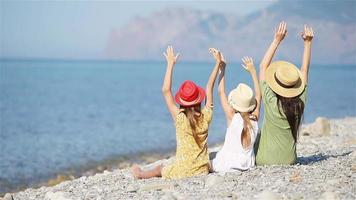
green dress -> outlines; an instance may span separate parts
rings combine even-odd
[[[276,95],[264,80],[260,84],[261,89],[264,108],[264,113],[263,124],[256,159],[256,165],[270,165],[287,164],[291,164],[295,163],[296,159],[296,144],[292,135],[290,127],[281,107],[281,112],[280,114],[277,104],[277,99]],[[305,105],[307,93],[307,86],[304,90],[300,97]]]

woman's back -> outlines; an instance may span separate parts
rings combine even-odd
[[[276,95],[267,84],[265,81],[261,81],[261,86],[262,96],[264,108],[264,114],[263,123],[261,131],[261,136],[257,153],[256,160],[257,165],[287,164],[291,164],[295,162],[296,158],[296,144],[293,137],[290,126],[286,117],[283,112],[283,109],[278,107],[278,104]],[[307,92],[307,88],[306,86],[303,92],[299,97],[305,104]]]
[[[240,113],[236,113],[233,118],[230,125],[227,129],[224,143],[222,149],[217,153],[216,158],[212,162],[214,172],[215,171],[228,171],[236,169],[243,170],[249,169],[250,167],[254,166],[255,162],[255,157],[254,152],[253,145],[257,137],[258,125],[257,121],[251,120],[251,127],[246,134],[250,140],[250,144],[246,147],[243,146],[242,135],[244,131],[244,122],[242,117]]]

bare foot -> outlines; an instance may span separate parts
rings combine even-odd
[[[135,164],[131,167],[131,172],[134,177],[134,178],[139,179],[141,178],[142,170],[139,165]]]

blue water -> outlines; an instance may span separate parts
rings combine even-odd
[[[41,179],[51,176],[65,169],[94,161],[99,161],[115,156],[127,155],[140,152],[157,151],[175,148],[175,131],[171,118],[165,106],[161,92],[161,86],[166,64],[158,62],[136,62],[34,61],[0,61],[0,192],[3,192],[1,188],[1,182],[14,186],[33,183]],[[304,121],[311,122],[318,116],[337,118],[348,116],[356,116],[356,66],[320,66],[316,65],[311,67],[308,99]],[[175,68],[173,86],[173,91],[177,90],[179,83],[186,79],[194,80],[200,85],[205,86],[208,77],[213,67],[213,63],[179,63]],[[214,117],[209,134],[209,144],[223,141],[226,125],[219,101],[215,101]],[[238,82],[245,82],[251,85],[250,76],[237,64],[230,64],[227,69],[227,85],[228,91],[236,86]]]

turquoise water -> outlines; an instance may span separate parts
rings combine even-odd
[[[166,64],[158,62],[137,62],[33,61],[0,61],[0,193],[6,191],[5,184],[14,188],[20,185],[32,184],[45,179],[73,166],[78,166],[94,161],[100,161],[111,157],[134,154],[139,152],[162,151],[175,148],[175,135],[174,126],[164,103],[161,93],[161,87]],[[316,66],[311,66],[308,101],[304,121],[311,122],[318,116],[337,118],[348,116],[356,116],[356,66]],[[177,90],[179,83],[186,79],[194,80],[200,85],[205,86],[208,77],[213,67],[213,63],[178,63],[175,68],[173,86],[173,91]],[[218,101],[215,101],[214,117],[209,134],[209,144],[215,143],[223,140],[226,126],[226,122]],[[251,85],[250,76],[237,64],[230,64],[227,69],[227,89],[232,89],[239,82],[245,82]]]

